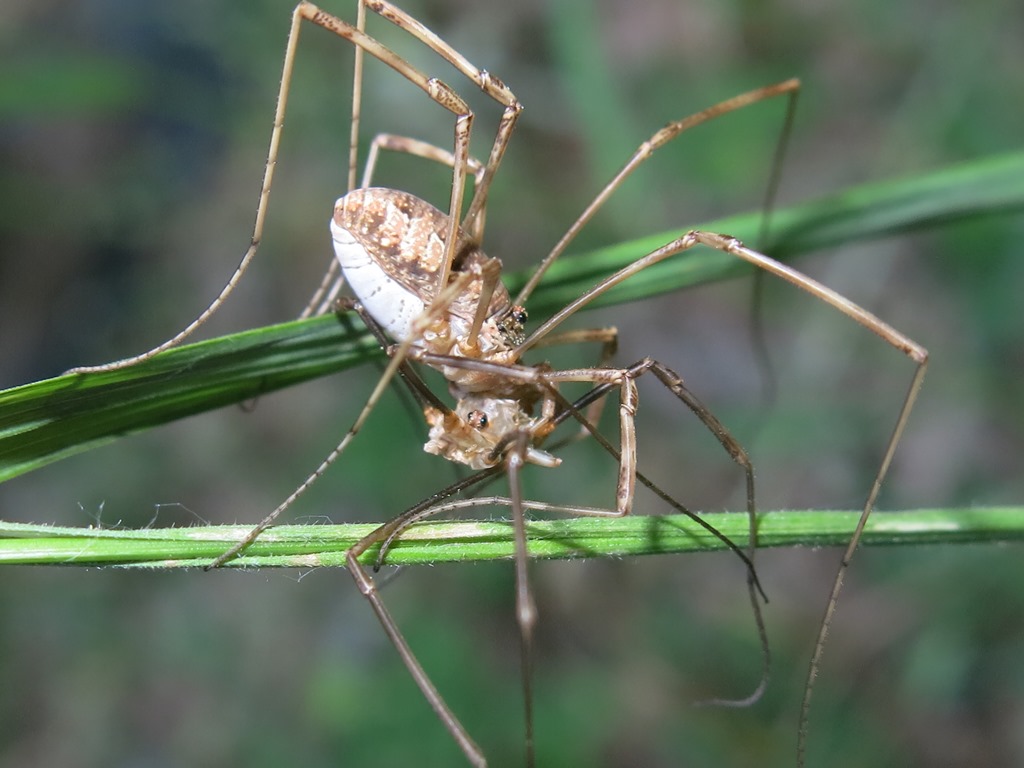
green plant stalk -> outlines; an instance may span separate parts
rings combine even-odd
[[[57,527],[33,524],[0,523],[0,564],[106,566],[170,569],[205,566],[249,532],[249,526],[215,526],[130,530]],[[685,515],[637,516],[615,519],[576,518],[528,521],[529,552],[532,558],[555,559],[632,556],[723,550],[726,544]],[[866,546],[944,544],[959,542],[1003,542],[1024,540],[1024,507],[877,512],[870,518],[861,543]],[[393,566],[510,559],[514,557],[513,525],[506,521],[441,522],[424,522],[407,530],[388,552],[386,562]],[[269,528],[243,555],[225,564],[229,567],[324,567],[345,565],[345,551],[377,526],[373,524],[287,525]],[[778,511],[759,515],[758,548],[801,546],[842,546],[848,542],[860,513],[844,511]],[[749,539],[746,515],[736,513],[711,513],[700,516],[742,549]],[[378,551],[375,546],[362,557],[363,564],[373,565]]]

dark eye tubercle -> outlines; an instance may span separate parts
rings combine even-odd
[[[514,346],[522,343],[525,338],[523,331],[528,317],[526,310],[520,306],[511,306],[498,321],[498,327],[501,332],[506,338],[509,344]]]

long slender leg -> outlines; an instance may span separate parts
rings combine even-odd
[[[451,152],[426,142],[414,138],[385,133],[377,135],[371,143],[360,188],[370,187],[374,170],[381,150],[386,150],[404,153],[430,160],[452,168],[457,160]],[[485,168],[479,160],[471,156],[467,160],[467,169],[474,177],[475,185],[479,185]]]
[[[505,107],[485,170],[475,190],[463,224],[474,238],[481,238],[486,199],[490,183],[501,161],[522,107],[505,84],[485,71],[474,66],[452,47],[418,21],[386,0],[361,0],[360,13],[364,6],[405,31],[434,51],[486,93]],[[427,84],[432,88],[424,88],[436,101],[456,115],[452,192],[449,207],[450,219],[446,242],[446,259],[438,275],[438,291],[446,287],[456,244],[456,235],[460,222],[473,114],[463,100],[449,87],[433,77]],[[308,18],[356,42],[357,37],[334,27],[342,25],[358,35],[364,34],[307,3],[302,3],[310,9]],[[366,46],[359,45],[401,72],[399,65],[409,66],[396,55],[386,49],[388,58]],[[405,76],[419,86],[417,79],[402,71]]]
[[[468,106],[454,90],[437,78],[427,77],[393,52],[355,27],[307,2],[302,2],[295,11],[312,22],[349,40],[398,72],[429,95],[434,101],[455,115],[453,180],[449,210],[450,218],[445,244],[445,253],[443,266],[438,275],[438,293],[446,286],[457,243],[457,233],[465,184],[465,168],[467,163],[473,114]],[[423,39],[420,32],[422,25],[410,19],[410,27],[402,26],[416,37]],[[367,5],[378,13],[386,4],[373,2]],[[429,45],[433,41],[423,40]],[[437,37],[430,33],[432,40]]]
[[[297,7],[293,13],[287,44],[272,132],[250,245],[229,280],[205,310],[182,330],[171,338],[146,352],[106,364],[73,368],[67,373],[89,373],[116,370],[142,362],[180,343],[206,322],[209,317],[216,312],[233,291],[257,252],[262,235],[284,122],[294,61],[298,43],[302,18]]]
[[[355,580],[360,591],[370,603],[382,626],[394,646],[398,649],[404,663],[429,704],[443,724],[456,741],[471,764],[482,768],[488,764],[482,751],[447,705],[407,644],[396,623],[380,597],[375,584],[358,561],[353,549],[346,553],[347,568]]]
[[[299,319],[303,319],[324,314],[330,311],[338,299],[344,286],[344,277],[341,273],[340,266],[336,257],[332,256],[329,261],[321,280],[299,315]]]
[[[462,225],[476,242],[482,241],[487,198],[490,186],[503,157],[522,107],[512,92],[501,80],[487,72],[476,67],[453,48],[418,21],[386,0],[364,0],[369,8],[406,31],[428,46],[473,82],[486,94],[504,106],[490,154],[483,174],[476,186]],[[459,220],[454,206],[452,212],[453,218]]]
[[[814,651],[810,660],[799,719],[797,743],[797,763],[800,768],[804,765],[808,732],[808,724],[813,685],[818,673],[828,632],[836,609],[846,574],[880,490],[918,394],[922,385],[928,362],[927,351],[915,345],[913,360],[919,363],[909,387],[884,453],[883,458],[870,490],[854,532],[842,556],[819,629]]]
[[[540,264],[520,291],[515,300],[516,305],[524,305],[549,267],[562,253],[594,215],[639,165],[651,157],[655,151],[688,130],[716,118],[761,101],[781,95],[788,95],[792,103],[801,86],[799,80],[791,79],[783,82],[740,94],[680,120],[668,124],[640,146],[622,168],[606,185],[571,226]],[[792,113],[791,105],[787,115]]]
[[[637,468],[635,472],[636,480],[678,513],[686,515],[712,535],[717,538],[743,562],[754,581],[757,592],[763,600],[767,600],[750,559],[737,545],[698,515],[681,504],[657,485]],[[617,385],[606,382],[596,386],[572,404],[556,393],[560,405],[564,410],[556,416],[555,421],[563,421],[570,417],[582,424],[600,446],[617,462],[621,464],[621,452],[587,420],[582,410],[596,400],[607,396]],[[588,508],[576,508],[565,511],[584,516],[622,516],[617,510],[604,510]],[[531,509],[535,502],[530,502]]]
[[[762,651],[762,675],[760,683],[747,698],[739,700],[715,699],[702,703],[723,706],[748,706],[760,699],[767,687],[770,675],[771,660],[769,643],[758,594],[759,590],[753,565],[757,547],[757,520],[753,466],[745,450],[718,419],[685,385],[681,377],[661,362],[646,360],[629,369],[638,376],[649,370],[699,418],[733,460],[744,472],[746,483],[747,509],[750,531],[747,553],[748,561],[748,592]]]
[[[537,609],[529,586],[527,541],[521,483],[521,475],[530,436],[526,431],[520,431],[506,457],[505,465],[508,477],[513,522],[515,529],[515,585],[517,622],[520,630],[521,672],[524,707],[526,766],[532,768],[535,762],[533,717],[533,635],[537,620]]]
[[[759,372],[762,410],[766,412],[772,409],[776,401],[777,378],[764,330],[763,315],[765,274],[757,270],[751,283],[748,328],[749,342],[755,365]],[[799,93],[797,90],[787,101],[786,112],[770,165],[770,172],[761,207],[762,214],[754,247],[760,252],[771,253],[770,230],[785,157],[794,124]]]
[[[350,127],[348,169],[346,191],[351,193],[356,187],[358,160],[358,144],[361,116],[364,49],[357,45],[354,50],[352,105]],[[344,280],[337,259],[332,257],[321,281],[301,313],[300,319],[326,312],[332,301],[340,293]],[[365,3],[361,0],[357,6],[356,30],[365,33],[366,15]]]
[[[410,16],[390,4],[360,0],[357,13],[356,30],[365,34],[367,6],[440,54],[450,63],[476,82],[487,74],[475,68],[443,41]],[[385,134],[376,137],[371,145],[360,188],[368,187],[380,148],[403,151],[447,164],[457,173],[458,156],[418,140]],[[364,49],[356,45],[353,75],[352,116],[350,129],[348,191],[356,188],[358,160],[358,143],[362,101],[362,77],[364,58]],[[332,260],[319,287],[311,298],[301,316],[305,317],[323,309],[330,301],[329,293],[337,295],[343,282],[337,262]],[[484,171],[480,162],[467,156],[467,162],[476,179],[476,189],[480,186]],[[509,102],[504,91],[496,91],[495,95],[508,106]],[[453,184],[453,203],[458,182],[457,177]],[[450,213],[456,214],[454,207]],[[461,191],[459,201],[461,207]]]
[[[781,278],[823,301],[878,336],[913,361],[915,368],[857,525],[838,568],[810,664],[798,729],[798,764],[803,765],[807,735],[807,723],[814,680],[817,674],[827,635],[850,561],[859,543],[863,529],[875,505],[877,497],[921,388],[928,364],[927,350],[874,315],[838,293],[792,268],[746,247],[737,239],[724,235],[694,230],[637,261],[606,279],[543,323],[519,348],[525,350],[537,343],[567,318],[598,296],[620,282],[656,263],[700,244],[734,255],[762,270]]]
[[[362,95],[364,52],[363,48],[356,46],[354,50],[352,108],[350,129],[347,186],[347,192],[353,191],[356,187],[358,160],[359,131],[361,122],[362,110]],[[365,33],[366,27],[366,4],[363,0],[359,0],[357,7],[357,14],[356,27],[360,33]]]
[[[361,593],[366,597],[388,636],[420,690],[444,726],[454,738],[471,764],[475,766],[486,766],[486,757],[448,706],[416,658],[393,618],[380,597],[373,579],[358,560],[368,549],[386,538],[391,527],[398,525],[405,519],[416,516],[437,507],[438,500],[443,499],[480,482],[500,470],[496,469],[483,471],[457,483],[430,497],[398,518],[378,528],[351,548],[346,554],[347,567]]]
[[[534,347],[546,347],[558,345],[569,345],[583,343],[600,343],[601,347],[596,367],[601,368],[606,367],[618,349],[618,331],[614,326],[605,328],[579,329],[554,333],[540,340]],[[588,407],[585,414],[586,422],[594,424],[599,423],[607,398],[599,398]],[[582,423],[576,435],[559,444],[563,444],[569,440],[581,439],[590,433]]]
[[[721,421],[685,385],[681,377],[662,363],[647,358],[625,369],[594,369],[590,371],[563,371],[545,375],[545,379],[556,380],[612,381],[615,375],[621,376],[619,474],[616,493],[617,509],[620,514],[630,514],[638,473],[636,466],[636,441],[635,418],[638,402],[636,379],[648,372],[653,373],[701,422],[743,472],[746,480],[747,510],[750,534],[745,561],[748,571],[748,590],[762,651],[762,676],[754,691],[742,700],[716,699],[701,703],[723,706],[747,706],[759,700],[767,686],[770,673],[770,651],[759,596],[763,596],[756,575],[754,564],[757,545],[757,520],[753,466],[746,452]]]

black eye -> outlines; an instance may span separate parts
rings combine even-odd
[[[466,415],[466,422],[476,429],[486,429],[488,422],[488,418],[486,414],[478,410],[472,410]]]
[[[528,317],[527,313],[525,309],[517,306],[513,308],[512,313],[512,318],[519,324],[524,326],[527,321]]]

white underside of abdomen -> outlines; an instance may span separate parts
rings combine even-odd
[[[424,312],[425,304],[421,299],[386,274],[350,232],[339,225],[332,219],[330,224],[336,256],[347,282],[363,306],[392,338],[400,342],[409,338],[414,320]]]

